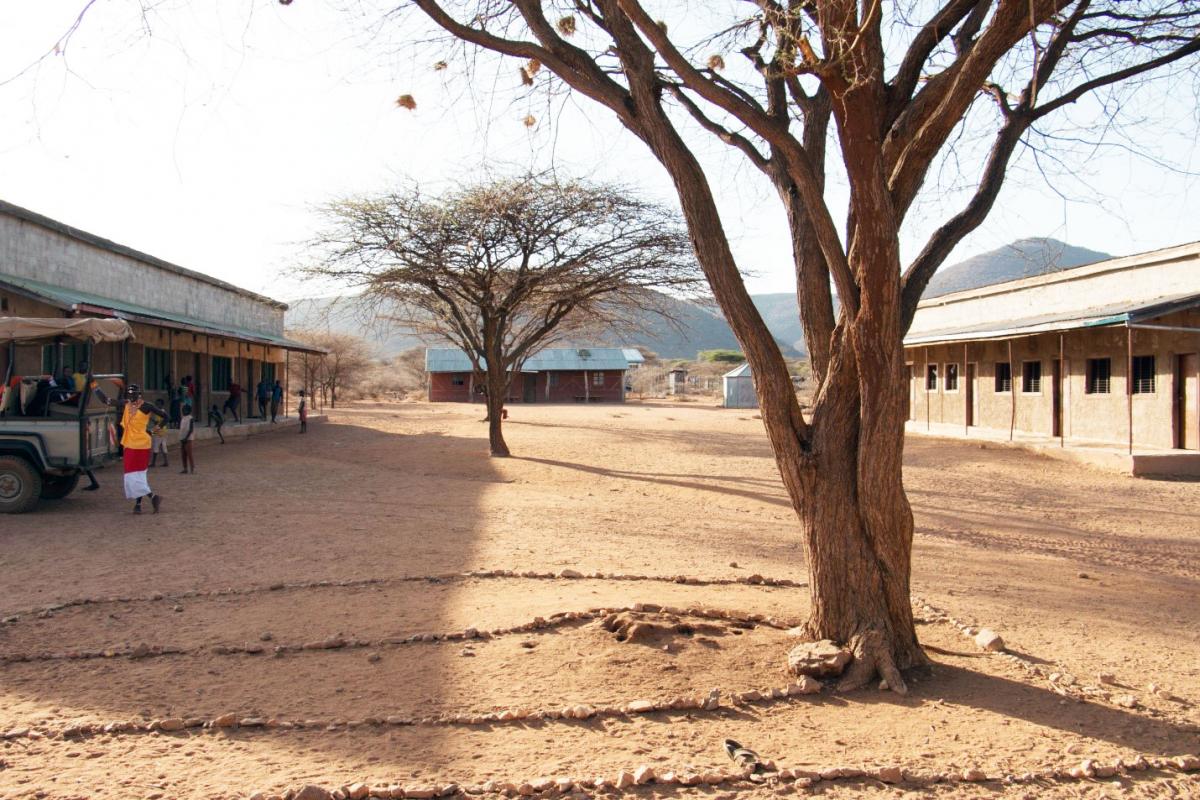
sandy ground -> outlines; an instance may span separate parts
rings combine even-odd
[[[1005,449],[926,439],[910,439],[905,468],[917,522],[914,592],[959,620],[997,629],[1013,652],[1057,675],[1054,682],[977,648],[957,630],[922,613],[921,639],[934,647],[935,669],[904,698],[885,692],[827,693],[704,712],[666,712],[576,720],[389,726],[386,717],[424,718],[668,698],[718,687],[725,693],[783,686],[788,635],[780,628],[724,624],[646,644],[623,643],[588,619],[474,642],[401,643],[413,634],[504,628],[562,612],[650,603],[802,618],[808,602],[805,588],[735,584],[687,585],[670,576],[807,578],[794,519],[754,412],[710,408],[697,404],[514,408],[506,430],[515,459],[489,460],[478,408],[423,404],[355,405],[301,436],[292,431],[198,450],[199,474],[155,471],[152,482],[167,498],[162,515],[130,516],[114,469],[101,473],[102,491],[72,496],[30,515],[0,520],[0,734],[29,729],[47,736],[0,739],[0,798],[241,798],[301,785],[448,783],[608,775],[646,763],[659,770],[730,768],[720,742],[730,736],[784,765],[808,768],[901,766],[911,774],[956,774],[971,768],[995,776],[1139,756],[1172,756],[1200,751],[1200,483],[1134,480]],[[1102,780],[890,786],[872,778],[821,781],[809,791],[832,797],[1200,797],[1200,775],[1151,770]],[[218,717],[228,713],[307,726],[61,736],[70,725]],[[497,569],[663,576],[664,580],[489,578],[421,580],[435,575]],[[641,794],[729,797],[730,788],[649,788]],[[181,650],[172,656],[128,657],[140,645]],[[740,786],[732,791],[766,796],[795,789]],[[332,636],[348,643],[339,649],[301,649]],[[107,650],[114,657],[78,659],[66,655]],[[1152,681],[1178,699],[1152,694]]]

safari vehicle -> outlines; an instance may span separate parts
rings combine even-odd
[[[122,375],[93,375],[90,370],[93,344],[100,342],[124,342],[134,337],[128,323],[119,319],[38,318],[0,317],[0,347],[7,347],[7,365],[0,393],[0,513],[19,513],[33,510],[41,500],[63,499],[74,490],[82,473],[117,457],[116,413],[106,399],[119,397],[125,381]],[[18,346],[68,342],[82,342],[88,368],[82,391],[55,381],[56,375],[15,375]]]

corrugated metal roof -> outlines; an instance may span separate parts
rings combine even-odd
[[[743,363],[723,375],[724,378],[749,377],[751,376],[751,370],[748,363]]]
[[[645,362],[644,356],[642,355],[641,351],[636,348],[622,348],[622,353],[630,365],[637,364],[641,364]]]
[[[25,278],[0,274],[0,286],[68,310],[76,310],[84,314],[98,314],[247,341],[272,345],[303,352],[321,353],[325,350],[283,337],[217,323],[142,306],[131,302],[103,297],[86,292],[59,287]]]
[[[578,370],[616,371],[629,369],[629,362],[621,348],[556,348],[543,350],[527,359],[523,367],[526,372]],[[428,348],[426,352],[426,372],[469,372],[473,369],[469,357],[461,350],[445,348]],[[481,366],[486,368],[486,362],[481,361]]]
[[[213,285],[260,302],[266,303],[285,310],[286,304],[204,274],[179,266],[113,241],[79,229],[0,199],[0,212],[15,218],[122,256],[133,259],[154,267]]]
[[[950,341],[991,339],[1136,322],[1195,307],[1200,307],[1200,293],[1158,298],[1149,303],[1119,302],[1104,306],[1057,314],[1047,314],[1017,319],[995,320],[982,322],[977,325],[921,332],[904,338],[904,345],[929,344]]]

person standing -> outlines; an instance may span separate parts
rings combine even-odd
[[[302,434],[306,433],[307,425],[307,403],[304,389],[298,392],[299,400],[298,411],[300,423],[300,428],[299,432]]]
[[[283,390],[280,382],[276,380],[271,390],[271,398],[270,402],[271,414],[271,423],[276,425],[278,413],[282,403],[283,397]]]
[[[190,471],[193,475],[195,471],[195,465],[193,451],[193,444],[195,429],[195,421],[190,405],[184,405],[183,410],[183,416],[180,428],[181,457],[183,462],[183,468],[180,474],[188,474],[190,465]]]
[[[132,513],[142,514],[142,500],[149,497],[154,513],[159,513],[162,497],[150,489],[147,476],[152,444],[149,429],[151,417],[163,415],[161,410],[145,402],[139,386],[130,383],[126,391],[126,397],[119,403],[122,407],[122,432],[121,443],[123,450],[124,487],[126,498],[136,501]]]
[[[236,422],[240,423],[241,421],[239,412],[240,398],[242,391],[242,387],[236,382],[229,383],[229,395],[223,407],[223,411],[231,413]]]
[[[167,444],[167,431],[168,417],[161,398],[155,404],[162,416],[154,418],[150,423],[151,443],[152,441],[150,467],[157,466],[158,457],[161,453],[164,468],[169,466]]]
[[[271,386],[265,378],[257,384],[256,391],[256,398],[259,411],[259,418],[266,420],[267,405],[271,395]]]

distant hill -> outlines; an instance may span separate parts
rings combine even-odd
[[[1048,273],[1111,258],[1110,254],[1074,246],[1049,238],[1024,239],[939,269],[923,294],[927,298]],[[646,347],[664,358],[694,359],[700,350],[741,349],[717,308],[676,300],[667,301],[679,323],[678,328],[657,317],[647,317],[641,334],[626,336],[621,344]],[[362,336],[375,344],[380,357],[390,357],[411,348],[434,344],[399,326],[374,323],[375,312],[362,310],[353,297],[305,298],[291,303],[286,320],[288,329],[325,329]],[[773,293],[752,296],[753,301],[786,356],[792,357],[807,354],[794,293]]]
[[[1029,238],[1016,241],[995,250],[978,255],[940,269],[929,283],[922,297],[930,298],[965,290],[1054,272],[1111,258],[1110,254],[1075,246],[1051,238]]]
[[[437,339],[427,340],[401,325],[381,322],[377,318],[387,316],[388,309],[366,309],[352,296],[324,298],[306,298],[290,302],[285,322],[289,330],[326,330],[359,336],[371,342],[380,357],[388,358],[413,347],[445,346]],[[668,308],[675,319],[674,324],[654,315],[647,316],[639,332],[620,337],[626,345],[644,347],[655,352],[662,358],[695,359],[698,351],[714,349],[740,349],[735,337],[717,309],[681,300],[667,299]],[[800,355],[793,343],[802,337],[788,329],[786,339],[780,338],[779,345],[787,356]],[[799,325],[797,320],[793,327],[798,333]]]

